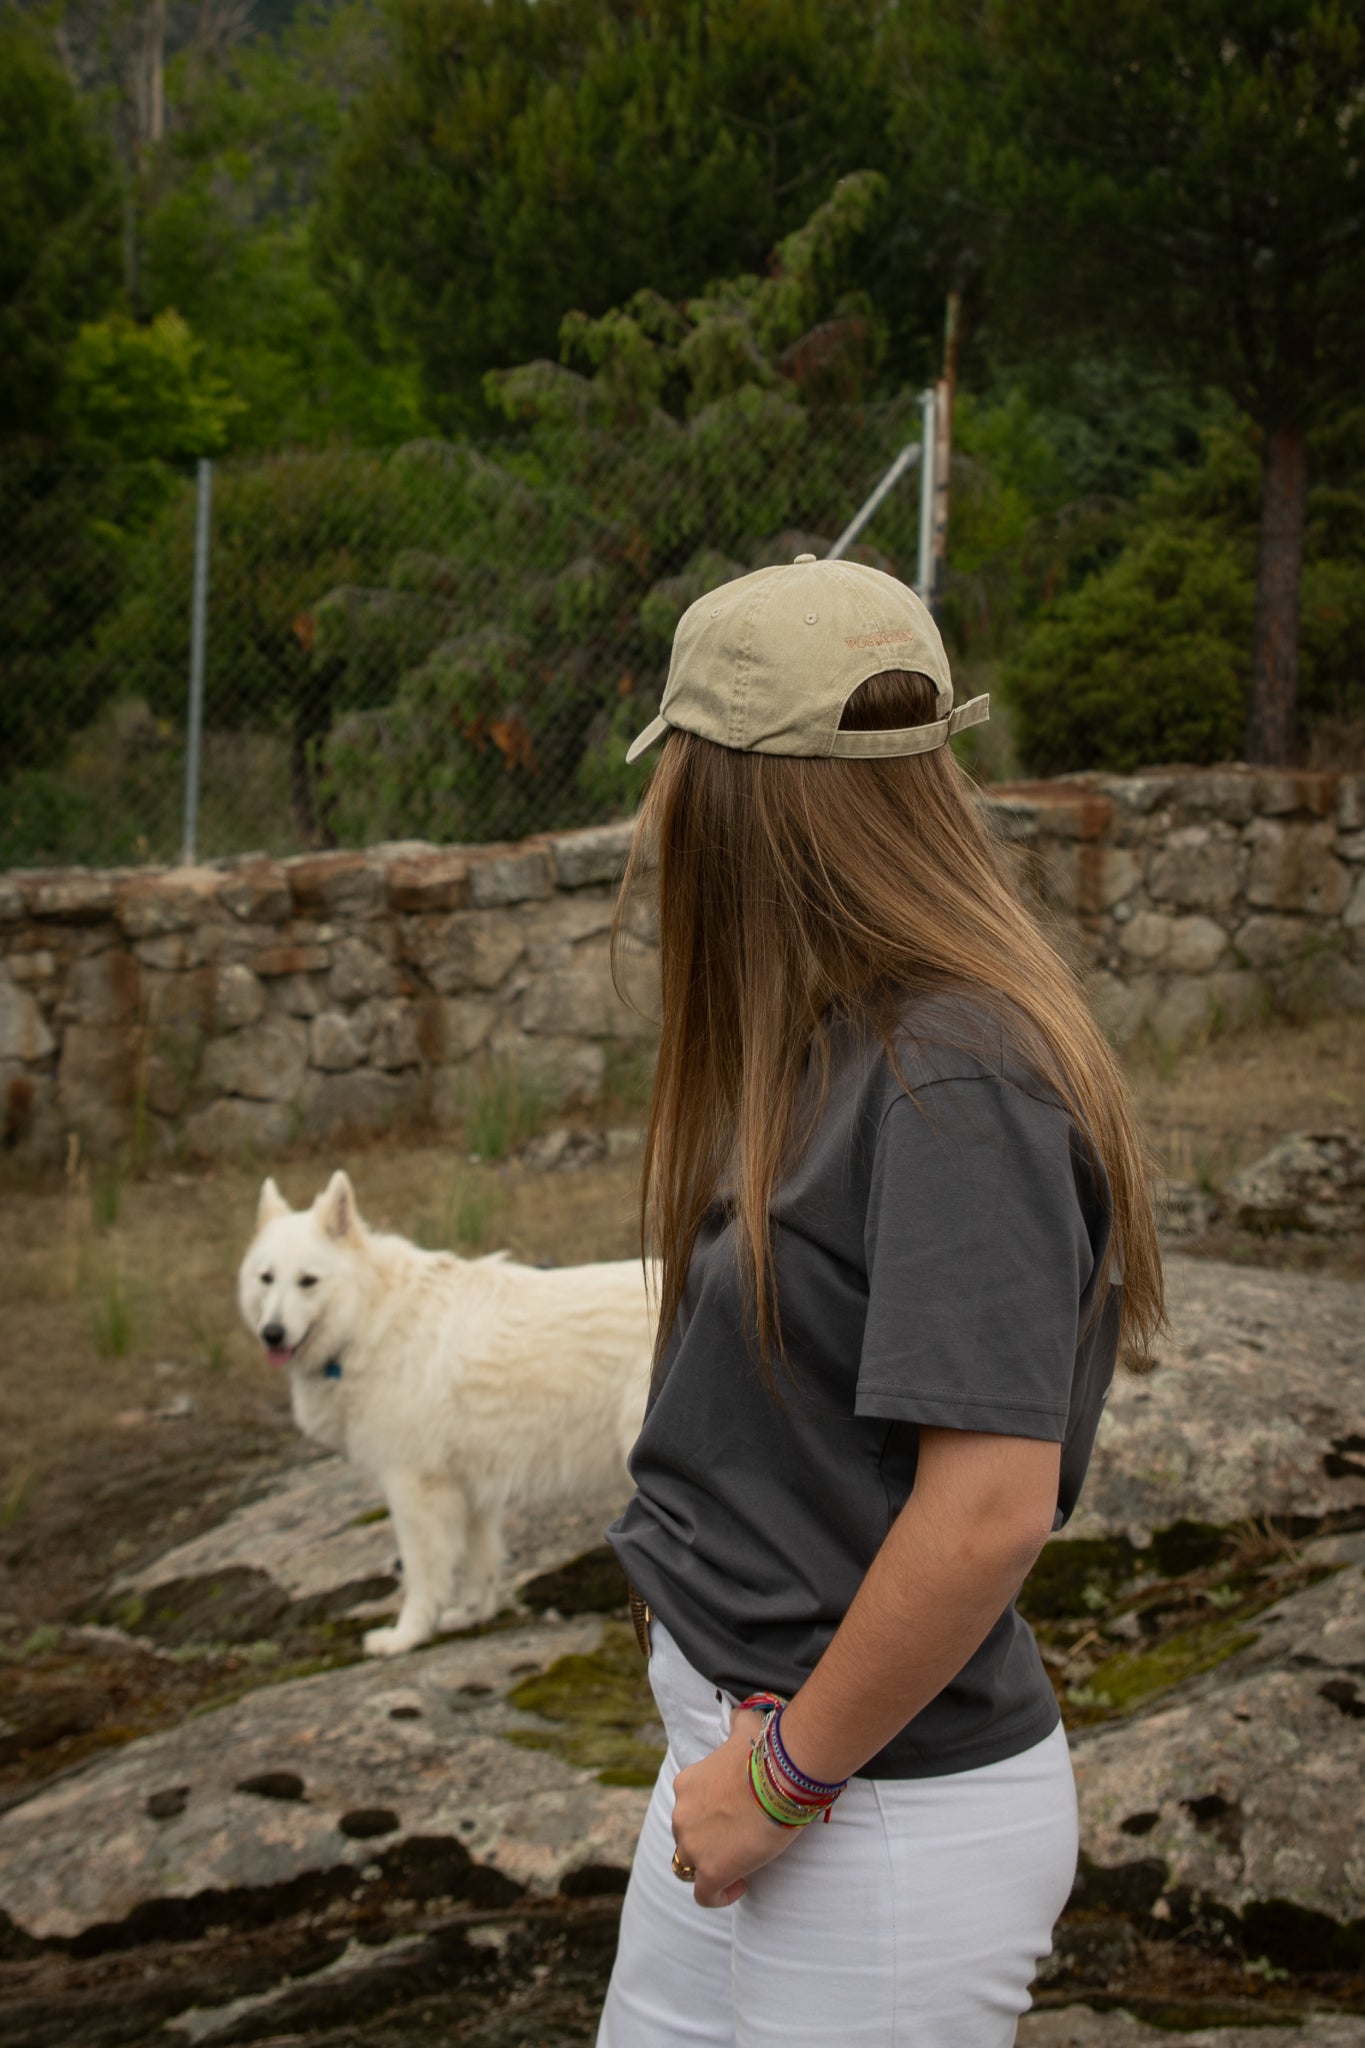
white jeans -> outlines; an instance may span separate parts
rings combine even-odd
[[[657,1619],[652,1625],[651,1683],[669,1739],[642,1831],[623,1908],[619,1949],[597,2040],[601,2048],[976,2048],[1011,2048],[1038,1959],[1049,1951],[1053,1925],[1069,1894],[1077,1860],[1077,1812],[1069,1753],[1061,1727],[1021,1756],[956,1774],[917,1780],[853,1779],[826,1824],[817,1823],[755,1878],[732,1908],[703,1910],[671,1871],[673,1778],[724,1741],[733,1703],[695,1672]]]

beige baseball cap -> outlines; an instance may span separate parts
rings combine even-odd
[[[634,740],[625,758],[630,762],[676,727],[733,749],[795,756],[865,758],[912,754],[937,749],[958,731],[989,717],[989,697],[983,694],[955,709],[949,664],[937,627],[927,607],[909,587],[871,566],[801,554],[791,563],[764,568],[720,586],[689,606],[677,628],[660,713]],[[840,731],[844,705],[861,683],[887,670],[911,670],[928,676],[938,688],[935,721],[896,730]]]

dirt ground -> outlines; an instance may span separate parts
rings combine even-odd
[[[285,1388],[238,1323],[234,1276],[251,1232],[262,1167],[244,1163],[140,1173],[75,1159],[67,1172],[37,1179],[0,1171],[0,1801],[112,1741],[170,1722],[259,1678],[229,1649],[175,1661],[77,1629],[113,1572],[209,1526],[306,1450],[291,1425]],[[302,1204],[344,1163],[370,1223],[471,1254],[502,1247],[533,1263],[631,1256],[638,1250],[638,1153],[625,1151],[576,1170],[537,1172],[525,1160],[473,1161],[452,1137],[438,1143],[388,1142],[271,1159],[270,1166],[290,1200]],[[1289,1130],[1365,1129],[1365,1016],[1331,1016],[1228,1033],[1175,1058],[1138,1053],[1130,1077],[1161,1171],[1214,1188]],[[320,2007],[294,2040],[407,2044],[461,2010],[460,2040],[568,2044],[589,2040],[615,1903],[604,1899],[571,1924],[529,1922],[474,1941],[434,1927],[431,1971],[416,2007],[364,2035],[351,2029],[342,1997],[332,2023]],[[33,2043],[140,2039],[48,2023],[46,1987],[57,1959],[10,1953],[11,1994],[33,1999]],[[149,1952],[64,1964],[62,2000],[88,1998],[93,2016],[118,1980],[131,1996]],[[1305,1250],[1213,1230],[1204,1247],[1220,1256],[1304,1263]],[[1240,1988],[1185,1957],[1186,1988],[1164,1981],[1163,1998],[1228,1999]],[[1365,1266],[1359,1246],[1332,1254],[1330,1269],[1359,1277]],[[209,1976],[244,1983],[220,1944]],[[195,1968],[191,1945],[178,1944],[175,1970]],[[619,1104],[605,1120],[628,1121]]]
[[[1276,1139],[1290,1131],[1365,1130],[1365,1014],[1340,1012],[1299,1023],[1278,1020],[1221,1035],[1182,1055],[1164,1055],[1140,1048],[1130,1063],[1131,1085],[1156,1156],[1166,1173],[1210,1188],[1225,1185],[1230,1176],[1262,1155]]]

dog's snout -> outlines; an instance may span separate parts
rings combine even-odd
[[[271,1322],[263,1327],[261,1334],[262,1339],[267,1346],[273,1349],[278,1348],[283,1344],[285,1333],[283,1325],[277,1322]]]

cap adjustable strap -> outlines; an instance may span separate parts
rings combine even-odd
[[[984,722],[989,718],[989,693],[982,693],[958,707],[946,718],[908,728],[898,729],[836,732],[830,751],[831,757],[868,758],[910,755],[935,750],[962,729]]]

